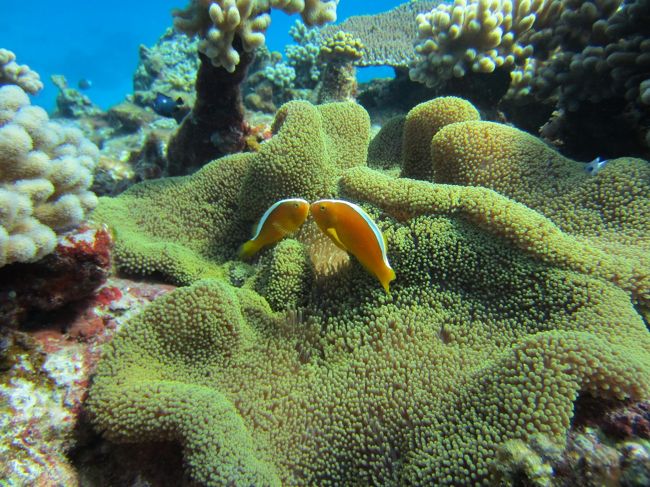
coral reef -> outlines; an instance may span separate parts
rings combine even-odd
[[[255,153],[230,156],[209,164],[193,177],[136,186],[117,199],[102,199],[97,217],[116,226],[118,267],[142,274],[157,272],[186,284],[156,301],[118,333],[99,364],[87,404],[98,429],[115,442],[175,441],[181,444],[188,473],[205,485],[353,484],[390,485],[465,485],[490,482],[509,471],[524,471],[541,480],[548,460],[535,448],[537,436],[561,449],[570,434],[575,405],[592,397],[600,405],[650,399],[650,337],[643,317],[650,303],[647,240],[650,212],[647,167],[634,160],[613,162],[596,176],[587,176],[580,163],[564,158],[535,139],[509,127],[475,120],[457,121],[455,111],[474,113],[460,101],[444,100],[408,115],[412,119],[431,117],[426,133],[408,140],[423,145],[421,167],[431,164],[433,176],[454,184],[397,178],[363,166],[368,145],[367,116],[359,106],[343,103],[313,107],[305,102],[292,102],[280,110],[273,127],[275,135]],[[277,198],[291,195],[311,199],[333,195],[360,203],[386,235],[390,261],[397,275],[388,297],[354,259],[337,265],[335,272],[321,273],[305,259],[313,242],[308,225],[298,236],[262,253],[257,266],[229,262],[237,245],[247,239],[240,224],[258,214]],[[562,211],[565,185],[573,188],[573,220]],[[518,444],[540,454],[538,463],[522,463]],[[506,470],[493,469],[499,447]]]
[[[410,71],[411,78],[427,84],[439,83],[439,79],[464,76],[468,71],[490,73],[498,68],[511,69],[524,63],[533,53],[535,44],[543,42],[539,39],[549,36],[549,32],[562,10],[562,0],[519,1],[455,0],[453,4],[442,4],[427,13],[421,14],[417,17],[419,40],[416,49],[420,59]]]
[[[83,226],[59,236],[55,250],[36,263],[14,263],[0,268],[0,328],[5,327],[17,328],[31,314],[38,312],[50,312],[59,309],[72,302],[76,302],[91,296],[106,279],[109,273],[111,264],[110,255],[112,239],[106,227]]]
[[[336,21],[336,0],[310,0],[306,2],[301,0],[245,0],[236,2],[235,0],[192,0],[185,10],[174,10],[174,24],[176,29],[191,36],[199,34],[202,38],[198,45],[199,51],[206,55],[214,66],[220,66],[232,74],[240,61],[241,51],[249,53],[265,43],[265,32],[271,22],[270,11],[273,7],[289,14],[300,13],[303,20],[309,26]],[[235,36],[241,40],[241,47],[235,47],[234,42]]]
[[[345,32],[340,31],[322,42],[319,55],[324,65],[317,91],[317,103],[354,100],[357,92],[357,86],[355,62],[362,58],[364,46],[360,40]]]
[[[270,13],[271,8],[279,9],[288,14],[299,13],[307,25],[318,25],[336,20],[336,1],[311,0],[306,3],[301,0],[220,0],[216,1],[192,0],[186,9],[174,11],[176,29],[190,36],[199,35],[201,39],[198,45],[201,62],[196,81],[196,99],[190,116],[186,117],[178,131],[170,141],[168,148],[169,175],[181,175],[191,173],[209,161],[230,153],[241,151],[245,146],[247,127],[244,123],[241,86],[254,55],[252,51],[264,45],[266,30],[271,20]],[[282,78],[290,83],[291,77],[282,71]],[[277,77],[278,71],[272,75]]]
[[[369,121],[364,110],[354,103],[338,103],[315,107],[308,102],[289,102],[279,111],[272,129],[274,136],[262,144],[257,152],[231,155],[187,178],[153,181],[133,187],[116,199],[104,199],[93,215],[96,220],[112,224],[121,238],[117,240],[115,254],[117,267],[126,272],[153,275],[160,274],[175,283],[187,284],[201,276],[222,275],[217,263],[233,256],[239,245],[245,241],[253,224],[267,208],[280,199],[288,197],[300,197],[311,200],[334,191],[335,179],[344,169],[364,163],[369,130]]]
[[[18,85],[7,85],[0,88],[0,267],[15,262],[33,262],[53,251],[56,245],[56,232],[67,230],[79,224],[98,201],[96,196],[88,190],[92,182],[92,174],[98,155],[98,148],[86,139],[78,129],[64,127],[49,120],[47,113],[40,107],[32,106],[26,93]]]
[[[100,356],[101,348],[126,321],[154,299],[170,291],[171,287],[158,284],[146,284],[112,278],[91,298],[78,306],[72,320],[69,314],[50,313],[40,318],[29,333],[13,331],[3,337],[3,345],[1,351],[2,375],[0,379],[0,452],[3,460],[0,464],[0,477],[5,485],[86,485],[83,481],[83,469],[72,463],[68,452],[78,446],[92,432],[79,418],[84,416],[82,403],[87,393],[90,377]],[[126,461],[118,469],[126,476],[125,469]],[[128,485],[119,482],[113,485]]]
[[[208,162],[224,155],[240,151],[244,148],[248,127],[244,120],[244,109],[242,99],[241,86],[253,57],[251,53],[243,52],[237,67],[230,73],[222,67],[213,66],[204,54],[198,54],[201,61],[196,80],[196,98],[190,114],[185,117],[178,129],[170,139],[167,148],[168,174],[172,176],[184,175],[194,172]],[[234,44],[239,45],[238,38]]]
[[[514,440],[504,443],[497,453],[497,459],[491,468],[498,485],[520,485],[546,487],[551,486],[582,485],[617,485],[629,487],[639,487],[647,485],[650,478],[650,442],[634,438],[628,438],[622,441],[610,437],[597,427],[577,428],[569,434],[565,447],[561,448],[542,435],[533,436],[528,443],[518,440]]]
[[[315,100],[313,89],[317,86],[324,64],[323,60],[319,57],[321,37],[318,29],[308,27],[298,19],[288,31],[295,42],[285,47],[286,62],[282,60],[282,55],[278,52],[269,52],[264,45],[256,51],[256,58],[251,68],[251,74],[245,82],[245,91],[249,92],[245,99],[248,108],[274,114],[279,106],[285,102],[298,99]]]
[[[628,155],[647,158],[650,154],[650,117],[648,113],[650,52],[649,34],[650,4],[647,0],[591,0],[586,2],[574,0],[522,1],[457,0],[452,4],[442,4],[418,17],[419,30],[418,55],[410,71],[411,78],[437,89],[436,94],[460,94],[488,107],[489,118],[497,120],[500,114],[524,130],[537,133],[553,113],[552,121],[541,132],[569,156],[589,160],[598,156],[610,158]]]
[[[34,95],[42,90],[43,85],[37,72],[33,71],[26,65],[18,65],[15,61],[15,54],[9,50],[0,48],[0,86],[13,84],[18,86],[27,93]]]
[[[593,3],[566,1],[565,10],[554,32],[557,53],[547,59],[542,58],[529,66],[529,71],[520,82],[521,86],[511,94],[518,102],[525,102],[528,94],[546,103],[553,102],[564,120],[562,135],[565,152],[587,158],[596,153],[605,157],[612,157],[627,153],[650,157],[650,93],[647,81],[650,77],[650,28],[650,2],[643,0],[625,2],[601,0]]]
[[[310,28],[300,21],[296,21],[289,31],[294,43],[287,46],[285,50],[288,65],[293,68],[296,76],[295,86],[298,88],[304,88],[313,89],[320,78],[320,72],[323,67],[322,61],[318,57],[320,51],[321,37],[320,31],[316,28]]]
[[[194,84],[199,65],[199,61],[196,55],[198,40],[177,33],[170,27],[152,47],[141,45],[139,49],[139,62],[133,77],[134,92],[133,101],[142,106],[150,106],[153,102],[157,93],[162,93],[174,99],[181,97],[187,106],[192,106],[194,101]]]
[[[101,109],[92,103],[89,97],[85,95],[78,90],[74,88],[69,87],[67,80],[63,75],[52,75],[51,79],[53,83],[59,90],[56,100],[56,110],[54,116],[57,117],[76,119],[83,117],[91,117],[99,115],[102,113]]]

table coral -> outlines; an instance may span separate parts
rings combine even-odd
[[[443,0],[420,0],[416,1],[409,1],[387,11],[371,15],[357,15],[349,17],[340,24],[323,26],[320,30],[325,41],[336,35],[338,31],[343,31],[361,40],[363,46],[362,50],[363,55],[354,63],[358,66],[392,66],[399,69],[406,69],[413,61],[416,55],[413,44],[417,36],[417,25],[416,18],[418,14],[432,9],[441,4]]]
[[[390,260],[398,276],[388,297],[354,259],[323,276],[304,263],[304,238],[286,241],[261,260],[261,292],[269,292],[269,302],[253,290],[244,271],[237,288],[220,278],[200,280],[201,272],[184,276],[191,285],[170,292],[128,323],[107,349],[90,392],[88,406],[98,428],[114,441],[173,440],[181,443],[190,475],[206,485],[350,485],[466,485],[492,482],[496,449],[515,439],[527,443],[540,433],[561,450],[571,426],[576,400],[588,397],[607,399],[603,404],[650,398],[650,336],[643,318],[649,291],[647,260],[629,263],[638,252],[631,237],[616,242],[623,257],[603,252],[598,231],[618,222],[624,235],[637,235],[647,228],[649,215],[642,194],[634,218],[615,214],[592,227],[562,226],[542,204],[538,210],[515,200],[518,178],[510,178],[512,197],[460,180],[453,185],[393,177],[360,165],[358,155],[366,153],[367,135],[350,139],[348,119],[358,110],[345,103],[315,108],[303,103],[288,105],[275,122],[277,133],[258,153],[216,160],[194,177],[137,187],[118,199],[101,201],[101,218],[117,222],[116,209],[129,207],[135,222],[129,230],[120,222],[116,240],[133,239],[144,225],[150,250],[160,241],[178,249],[230,247],[233,243],[221,220],[196,209],[232,205],[228,211],[249,213],[289,186],[301,196],[330,193],[362,204],[387,237]],[[616,165],[591,179],[570,179],[575,162],[557,158],[566,171],[538,180],[541,192],[564,177],[587,192],[591,180],[599,183],[599,196],[575,198],[576,212],[603,208],[639,183],[634,162],[631,177]],[[488,148],[513,134],[477,120],[447,124],[432,140],[481,145],[473,126],[486,130]],[[332,175],[341,175],[337,189],[308,179],[309,167],[330,168],[345,155]],[[213,176],[228,170],[227,198],[210,207],[204,195],[222,181]],[[171,272],[163,263],[170,252],[150,252],[148,259],[161,272]],[[540,155],[535,140],[521,136],[513,154],[531,144],[531,154]],[[536,168],[536,158],[520,157],[514,169]],[[256,201],[252,207],[238,206],[239,188]],[[501,163],[495,154],[495,170],[482,173],[488,187],[490,173],[499,179]],[[543,163],[554,169],[553,153],[542,152]],[[284,311],[272,311],[284,302],[301,307]],[[464,138],[453,135],[455,127],[467,127]],[[308,167],[295,178],[291,172],[303,163]],[[314,148],[326,148],[326,155],[312,156]],[[200,245],[191,237],[201,227]]]

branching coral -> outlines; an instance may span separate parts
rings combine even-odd
[[[69,229],[77,225],[95,207],[97,200],[94,194],[88,190],[92,182],[92,172],[98,156],[98,148],[86,139],[78,129],[67,128],[49,120],[47,113],[40,107],[32,106],[26,93],[17,85],[0,86],[0,266],[14,262],[33,262],[50,253],[56,245],[56,232]]]
[[[322,61],[318,59],[321,37],[318,28],[310,28],[300,21],[296,21],[289,31],[294,43],[286,46],[285,50],[287,59],[287,64],[294,69],[296,76],[296,88],[313,88],[320,77],[320,72],[323,67]]]
[[[175,28],[189,35],[199,34],[202,38],[198,49],[209,57],[215,66],[222,66],[231,73],[239,62],[240,55],[232,45],[236,34],[241,40],[244,51],[250,52],[265,43],[265,32],[271,21],[269,11],[273,8],[281,10],[288,14],[300,13],[306,25],[319,25],[336,20],[336,2],[332,0],[216,0],[192,0],[186,9],[175,11]]]
[[[591,8],[580,8],[575,4],[572,9],[567,8],[556,31],[557,42],[562,48],[557,54],[535,69],[537,75],[529,80],[528,91],[542,98],[555,94],[559,97],[560,107],[575,110],[584,102],[598,103],[610,99],[621,99],[643,111],[650,103],[650,92],[648,84],[650,77],[650,43],[648,39],[650,16],[650,1],[638,0],[623,4],[617,11],[618,1],[587,3]],[[570,5],[583,2],[568,2]]]
[[[562,0],[461,0],[455,0],[453,4],[443,4],[417,18],[420,41],[415,48],[421,57],[410,73],[412,79],[431,85],[435,84],[438,78],[462,77],[469,71],[489,73],[500,67],[511,69],[516,65],[520,65],[534,53],[533,45],[541,42],[541,38],[549,36],[552,23],[558,18],[562,8]]]
[[[199,65],[199,61],[196,55],[198,41],[191,40],[182,34],[177,33],[169,27],[153,46],[149,47],[141,45],[139,49],[139,62],[133,77],[134,93],[134,102],[144,106],[150,106],[159,91],[175,99],[181,95],[189,106],[194,96],[194,84]]]

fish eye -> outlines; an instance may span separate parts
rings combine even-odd
[[[294,202],[293,205],[295,208],[298,208],[299,204],[298,206],[298,203]]]
[[[323,205],[321,205],[320,208],[321,211],[325,211],[325,206]]]

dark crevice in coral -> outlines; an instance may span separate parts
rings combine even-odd
[[[574,404],[574,415],[572,423],[572,429],[581,430],[587,427],[598,428],[609,437],[616,440],[623,440],[635,438],[650,439],[650,403],[644,402],[623,401],[611,399],[595,398],[590,395],[581,393]]]
[[[185,473],[181,448],[177,443],[146,442],[134,444],[117,444],[104,439],[91,428],[87,415],[83,414],[75,430],[76,445],[68,452],[68,457],[78,473],[80,486],[114,486],[183,487],[198,487],[199,484],[189,479]]]
[[[560,121],[561,145],[558,149],[568,157],[580,160],[589,161],[599,156],[604,159],[609,159],[621,157],[647,157],[647,148],[643,147],[642,134],[639,129],[641,125],[637,115],[625,110],[624,100],[612,99],[596,103],[582,103],[579,110],[575,111],[564,110]],[[605,119],[609,123],[602,123]]]
[[[240,61],[234,72],[230,73],[222,67],[215,67],[204,54],[199,54],[201,63],[196,78],[196,100],[191,112],[182,122],[180,126],[169,142],[167,153],[168,165],[168,174],[172,176],[188,174],[195,171],[208,162],[228,154],[241,151],[245,147],[246,125],[244,119],[241,85],[245,78],[250,64],[254,58],[254,54],[245,52],[242,47],[240,39],[236,37],[233,46],[240,55]]]

